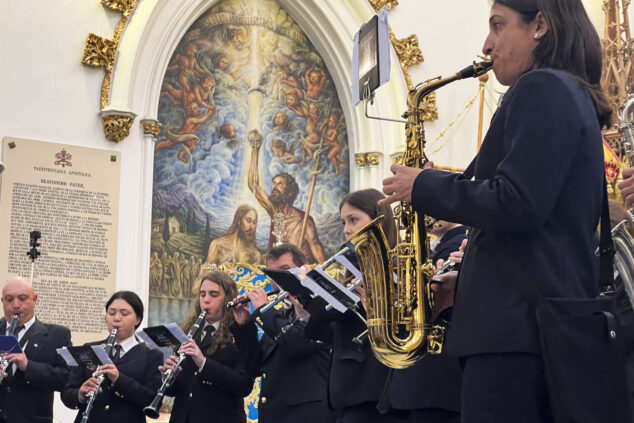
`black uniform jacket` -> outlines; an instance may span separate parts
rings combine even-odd
[[[444,234],[436,246],[432,261],[435,266],[439,259],[447,260],[450,254],[458,250],[462,242],[466,238],[467,226],[461,225],[451,229]]]
[[[53,422],[53,407],[54,391],[61,391],[66,382],[69,371],[63,359],[57,355],[56,349],[71,345],[71,334],[68,328],[53,324],[45,324],[36,319],[23,336],[22,341],[26,341],[25,354],[28,360],[28,364],[24,372],[16,368],[14,375],[9,368],[9,375],[0,386],[0,405],[4,419],[9,423],[22,423]],[[0,333],[4,334],[6,330],[6,322],[4,318],[0,323]]]
[[[528,277],[545,297],[565,297],[586,298],[595,296],[598,290],[597,267],[594,258],[593,238],[600,215],[604,169],[601,133],[591,98],[585,88],[564,72],[545,69],[527,72],[510,88],[493,118],[476,161],[474,180],[468,180],[462,175],[430,169],[419,173],[413,188],[412,199],[415,210],[441,219],[473,226],[461,267],[447,346],[451,354],[461,356],[484,353],[523,352],[539,353],[536,321],[533,312],[510,279],[514,275],[500,269],[505,260],[514,269],[520,259],[529,267]]]
[[[265,332],[260,341],[262,350],[260,402],[258,408],[258,422],[263,423],[292,423],[296,422],[307,423],[326,423],[335,421],[335,413],[329,408],[327,392],[328,384],[328,373],[330,365],[330,345],[320,341],[310,341],[305,336],[306,322],[295,318],[293,308],[286,310],[270,309],[261,314],[257,311],[252,315]]]
[[[143,408],[151,403],[161,384],[161,374],[157,367],[163,364],[163,353],[158,350],[150,350],[144,343],[139,343],[128,351],[114,363],[119,371],[119,377],[113,386],[107,376],[102,384],[102,390],[95,399],[89,417],[91,423],[123,422],[136,423],[142,423],[146,421]],[[78,397],[79,389],[83,383],[91,377],[93,372],[83,366],[72,367],[68,382],[62,392],[61,399],[68,408],[80,409],[74,422],[80,422],[86,405],[79,402]],[[105,340],[86,344],[91,345],[105,344]]]
[[[321,339],[333,345],[329,381],[329,401],[332,408],[336,410],[340,410],[365,403],[379,403],[382,399],[390,375],[392,370],[380,363],[374,356],[367,338],[362,345],[356,344],[353,339],[366,330],[366,325],[349,310],[344,314],[334,311],[327,313],[316,311],[324,309],[323,300],[317,299],[309,303],[307,310],[312,314],[307,326],[306,335],[311,339]]]
[[[191,358],[187,357],[183,362],[182,371],[166,394],[175,397],[170,423],[193,423],[213,421],[228,423],[244,423],[246,419],[243,398],[249,394],[253,387],[254,375],[257,371],[258,354],[259,350],[256,325],[252,322],[241,326],[235,324],[230,327],[236,342],[228,347],[222,348],[209,355],[201,371],[197,367]],[[209,344],[199,346],[204,353]],[[214,342],[215,336],[210,341]]]

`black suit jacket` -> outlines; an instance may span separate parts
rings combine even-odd
[[[366,403],[373,403],[378,406],[384,397],[384,393],[392,370],[379,362],[375,357],[367,340],[361,345],[354,344],[353,339],[364,331],[367,327],[349,311],[344,314],[334,311],[323,313],[323,300],[319,299],[313,302],[318,306],[307,306],[311,313],[311,317],[306,328],[306,335],[312,339],[321,339],[332,344],[332,356],[329,380],[329,401],[332,408],[336,410],[341,410]],[[389,407],[389,403],[380,408]]]
[[[262,314],[256,312],[252,315],[265,332],[260,341],[262,352],[260,401],[258,407],[258,422],[263,423],[293,423],[297,422],[308,423],[312,422],[319,423],[335,422],[336,418],[335,412],[328,407],[328,373],[330,365],[330,346],[322,342],[305,339],[306,321],[296,320],[292,309],[283,311],[271,309]]]
[[[28,364],[24,372],[16,368],[15,374],[8,376],[0,386],[0,405],[4,420],[8,423],[21,423],[52,422],[54,391],[61,391],[65,384],[69,371],[64,361],[57,353],[57,349],[71,344],[71,334],[68,328],[53,324],[45,324],[36,319],[34,323],[22,337],[28,341],[24,350],[28,360]],[[6,322],[4,318],[0,323],[0,333],[4,334],[6,330]]]
[[[113,387],[106,376],[102,385],[102,390],[95,399],[89,418],[90,423],[124,422],[129,423],[144,423],[146,419],[142,409],[151,403],[161,384],[161,375],[158,368],[163,362],[163,354],[158,350],[150,350],[145,344],[141,343],[133,347],[114,363],[119,371],[119,377]],[[79,389],[84,382],[92,376],[92,372],[85,367],[72,367],[68,381],[61,395],[62,401],[68,408],[79,409],[75,422],[80,422],[86,405],[79,402],[78,397]],[[105,344],[105,340],[86,344],[91,345]]]
[[[244,423],[246,419],[244,408],[243,398],[249,394],[253,387],[254,375],[257,371],[258,355],[259,350],[256,325],[252,322],[241,326],[234,324],[231,329],[236,342],[228,347],[222,348],[209,355],[201,372],[191,358],[187,357],[183,362],[182,371],[166,394],[175,397],[170,423],[193,423],[213,421],[228,423]],[[210,344],[200,346],[203,353]]]
[[[468,227],[461,225],[451,229],[444,234],[436,246],[432,260],[434,265],[435,265],[440,258],[446,261],[451,253],[458,250],[463,240],[466,239],[466,234]]]
[[[473,226],[461,267],[447,346],[451,354],[461,356],[484,353],[523,352],[538,353],[540,349],[534,312],[510,279],[514,275],[500,271],[500,263],[507,260],[514,269],[519,260],[530,263],[528,277],[545,297],[563,297],[586,298],[596,296],[598,289],[597,267],[594,258],[593,238],[600,215],[604,169],[601,134],[592,101],[586,90],[566,73],[552,70],[536,70],[524,74],[508,92],[493,118],[475,165],[475,180],[468,180],[462,175],[430,169],[422,171],[417,177],[412,194],[412,202],[415,210],[445,220]]]

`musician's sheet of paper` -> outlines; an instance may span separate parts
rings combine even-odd
[[[19,275],[29,278],[32,262],[26,254],[29,249],[29,232],[35,230],[41,231],[41,257],[35,261],[34,287],[38,296],[36,314],[41,321],[69,326],[73,335],[73,344],[80,344],[106,334],[104,305],[115,288],[121,156],[118,152],[47,142],[5,137],[2,141],[3,159],[6,169],[1,176],[0,199],[0,276],[2,285],[10,276]]]

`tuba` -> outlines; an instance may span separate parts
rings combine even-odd
[[[446,327],[431,322],[433,298],[429,282],[436,271],[431,259],[427,229],[431,219],[415,213],[410,202],[402,202],[393,210],[397,233],[397,242],[394,249],[390,248],[380,223],[380,216],[351,237],[347,244],[356,254],[366,290],[366,308],[368,335],[373,352],[377,359],[386,366],[397,369],[408,368],[427,353],[440,354]],[[422,83],[410,90],[407,101],[408,109],[403,117],[407,119],[406,128],[406,149],[401,162],[404,166],[422,168],[428,160],[424,152],[425,140],[422,103],[427,95],[454,81],[469,77],[478,77],[492,68],[492,62],[475,63],[447,78],[437,78]]]

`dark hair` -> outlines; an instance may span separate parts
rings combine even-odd
[[[114,300],[121,299],[127,302],[132,308],[136,315],[139,319],[139,323],[143,320],[144,312],[144,308],[143,304],[141,300],[137,294],[131,291],[116,291],[110,298],[106,303],[105,308],[106,312]],[[136,325],[135,324],[135,329],[139,327],[140,323]]]
[[[205,280],[217,283],[223,291],[225,296],[224,303],[221,307],[222,314],[221,315],[219,328],[213,335],[215,342],[214,341],[205,353],[210,354],[219,349],[225,346],[233,344],[233,337],[230,328],[235,321],[232,309],[226,307],[226,303],[238,296],[238,288],[232,278],[225,273],[220,271],[207,271],[198,276],[193,285],[200,287]],[[201,312],[200,299],[198,296],[190,308],[189,314],[182,327],[183,331],[188,333]]]
[[[286,184],[287,188],[286,195],[285,197],[289,199],[289,204],[292,206],[299,192],[299,187],[293,176],[288,173],[284,172],[278,174],[273,177],[273,180],[279,177],[283,178]]]
[[[394,247],[396,243],[396,230],[391,207],[388,205],[382,206],[378,206],[377,202],[386,196],[376,189],[364,189],[347,194],[340,203],[340,211],[344,204],[348,204],[353,207],[360,210],[368,215],[372,220],[383,214],[382,225],[383,229],[390,247]]]
[[[291,254],[293,263],[297,266],[304,266],[307,262],[305,255],[298,247],[292,244],[285,243],[278,246],[273,247],[268,253],[266,258],[267,260],[271,259],[276,260],[282,256],[286,254]]]
[[[532,63],[526,71],[542,68],[551,68],[561,70],[569,73],[587,89],[595,106],[597,117],[601,126],[609,124],[612,111],[609,106],[607,99],[601,88],[602,58],[601,42],[598,33],[590,21],[581,0],[493,0],[493,3],[507,7],[519,13],[524,23],[529,23],[534,20],[538,12],[542,13],[550,28],[539,41],[532,54]]]

